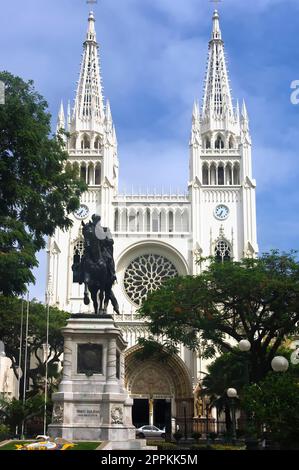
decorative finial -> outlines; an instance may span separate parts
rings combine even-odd
[[[98,0],[86,0],[86,3],[91,5],[99,3],[96,1]],[[90,11],[89,15],[89,19],[94,19],[93,11]]]

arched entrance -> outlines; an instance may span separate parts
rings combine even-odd
[[[125,379],[126,387],[134,401],[133,410],[133,424],[137,427],[147,424],[153,424],[161,428],[167,425],[171,418],[173,422],[178,418],[182,418],[185,410],[187,420],[191,419],[193,415],[193,404],[192,383],[190,375],[186,366],[182,360],[176,355],[172,355],[165,361],[152,360],[151,358],[141,361],[136,354],[141,348],[137,345],[127,350],[125,354]]]

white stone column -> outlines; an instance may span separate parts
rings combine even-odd
[[[154,402],[153,398],[150,398],[149,401],[149,425],[153,425],[154,423]]]

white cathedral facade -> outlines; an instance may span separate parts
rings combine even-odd
[[[83,57],[74,108],[68,106],[66,116],[62,104],[59,114],[57,128],[67,129],[69,136],[65,143],[71,165],[77,166],[81,176],[88,185],[88,190],[82,195],[80,209],[73,214],[73,227],[68,231],[57,230],[48,243],[47,293],[51,304],[71,313],[91,312],[91,307],[83,304],[83,287],[74,282],[72,266],[75,257],[81,257],[84,249],[81,220],[89,221],[93,213],[101,214],[103,226],[109,227],[113,235],[117,280],[113,289],[120,306],[120,316],[115,315],[115,321],[122,330],[128,345],[126,356],[126,385],[136,402],[137,414],[135,421],[141,420],[142,411],[149,414],[149,421],[158,423],[162,400],[171,400],[172,416],[182,415],[182,403],[188,403],[188,415],[193,416],[193,392],[204,368],[199,354],[182,347],[179,355],[172,358],[169,364],[156,364],[150,360],[141,364],[135,356],[138,338],[147,336],[146,326],[138,318],[136,311],[148,292],[159,287],[165,279],[178,275],[199,274],[201,266],[195,262],[199,256],[215,256],[221,259],[238,259],[255,256],[258,251],[256,230],[255,181],[252,176],[251,145],[248,117],[244,101],[240,111],[238,104],[233,105],[218,12],[215,10],[209,48],[203,102],[201,107],[195,102],[193,108],[191,134],[189,145],[189,180],[186,184],[187,194],[122,194],[118,193],[119,164],[117,140],[109,102],[104,102],[94,15],[89,13],[87,36],[84,43]],[[186,153],[182,156],[187,162],[188,148],[186,142]]]

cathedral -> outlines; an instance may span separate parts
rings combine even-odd
[[[69,231],[57,230],[48,242],[47,294],[50,304],[71,313],[91,313],[92,307],[83,304],[84,287],[77,282],[71,266],[83,256],[84,246],[81,221],[90,221],[92,214],[101,214],[103,226],[110,228],[113,238],[117,280],[112,290],[119,302],[120,314],[114,317],[128,344],[125,356],[125,381],[127,389],[134,400],[133,419],[135,425],[152,424],[163,425],[163,414],[167,405],[173,417],[182,416],[184,407],[189,417],[203,416],[204,410],[194,410],[194,391],[198,389],[205,366],[198,352],[193,352],[182,346],[178,355],[172,357],[167,364],[158,364],[150,360],[141,363],[136,356],[138,338],[148,336],[146,325],[138,318],[136,311],[149,292],[155,290],[169,277],[199,274],[201,267],[197,262],[198,256],[214,256],[221,260],[254,257],[258,251],[256,225],[255,181],[252,176],[251,141],[246,104],[233,103],[218,12],[214,10],[211,35],[208,46],[208,57],[202,106],[194,101],[189,148],[189,177],[186,194],[120,194],[118,190],[119,170],[118,144],[109,101],[104,101],[94,13],[89,13],[87,34],[83,46],[83,55],[77,91],[73,109],[68,104],[66,114],[61,103],[56,130],[65,129],[68,133],[65,144],[69,157],[68,164],[77,168],[88,189],[81,197],[81,206],[72,216],[74,224]],[[181,157],[187,160],[188,146],[186,141],[186,154]]]

